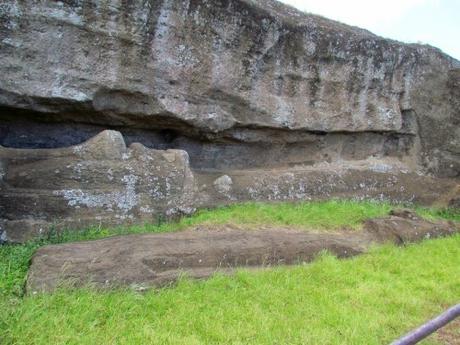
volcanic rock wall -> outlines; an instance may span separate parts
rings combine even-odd
[[[193,212],[194,178],[189,168],[188,157],[184,151],[170,150],[162,151],[150,150],[139,144],[132,144],[128,149],[119,131],[105,131],[84,144],[62,149],[40,149],[36,150],[0,148],[0,159],[6,172],[2,177],[2,187],[0,197],[1,212],[3,220],[0,225],[3,230],[4,240],[19,242],[41,235],[45,235],[50,228],[61,230],[65,228],[82,228],[98,224],[119,224],[131,222],[149,222],[156,221],[152,215],[163,215],[188,214]]]
[[[0,3],[0,146],[0,225],[3,237],[13,238],[24,227],[11,224],[63,223],[67,226],[81,226],[97,221],[108,223],[151,220],[160,215],[186,213],[197,207],[244,200],[302,200],[321,197],[342,196],[431,203],[441,200],[445,203],[457,197],[460,172],[460,63],[432,47],[405,44],[381,38],[364,30],[300,12],[272,0],[18,1]],[[75,149],[92,143],[82,144],[107,129],[118,130],[101,134],[104,147],[121,147],[117,154],[95,159],[77,155]],[[170,194],[160,199],[149,193],[155,177],[165,185],[170,177]],[[115,211],[118,199],[125,200],[132,189],[140,202],[127,211]],[[78,164],[90,166],[81,176],[74,175]],[[122,158],[133,150],[135,162]],[[166,158],[172,151],[179,158],[171,162]],[[106,172],[111,169],[113,178],[111,183]],[[39,197],[48,193],[51,199]],[[41,227],[33,225],[33,233]]]

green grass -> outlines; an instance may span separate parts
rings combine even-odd
[[[255,229],[259,226],[284,226],[327,231],[336,230],[343,227],[358,230],[365,219],[387,215],[393,206],[387,203],[382,203],[367,201],[335,200],[328,201],[293,203],[244,203],[208,210],[200,210],[192,216],[183,218],[175,222],[157,222],[149,224],[128,227],[108,228],[91,228],[80,231],[66,231],[62,233],[53,233],[47,238],[20,246],[0,246],[0,295],[21,295],[30,258],[35,250],[42,245],[104,238],[109,236],[151,232],[155,233],[179,231],[196,225],[230,224],[241,225],[248,229]],[[424,217],[432,219],[446,219],[460,221],[460,211],[453,209],[431,209],[416,207],[415,211]]]
[[[241,271],[232,277],[218,275],[207,281],[194,282],[184,279],[174,288],[154,290],[142,294],[127,290],[104,292],[87,289],[68,291],[62,290],[50,295],[40,295],[6,301],[0,320],[0,337],[5,344],[243,344],[385,344],[440,312],[449,305],[460,301],[460,235],[450,238],[433,240],[403,248],[388,246],[375,249],[369,254],[349,260],[340,261],[326,254],[312,264],[288,268],[284,267],[258,272]],[[436,344],[432,338],[425,344]]]
[[[21,296],[30,257],[37,248],[45,244],[102,238],[118,234],[175,231],[200,224],[237,224],[253,229],[260,225],[283,226],[322,230],[343,228],[358,229],[363,219],[387,214],[392,205],[371,202],[333,201],[328,202],[268,204],[253,203],[200,211],[194,215],[175,222],[111,229],[94,228],[79,232],[68,232],[19,246],[0,246],[0,344],[292,344],[383,344],[437,313],[443,308],[460,300],[460,236],[431,241],[405,248],[381,247],[360,258],[342,261],[326,255],[310,265],[255,272],[241,271],[233,277],[217,276],[205,282],[181,281],[177,287],[152,291],[142,294],[127,290],[104,292],[87,289],[68,291],[62,290],[49,295]],[[424,217],[460,220],[459,210],[437,210],[417,208],[417,212]]]
[[[184,217],[177,221],[165,222],[160,219],[148,224],[114,228],[92,228],[81,231],[66,232],[59,234],[54,234],[49,238],[43,240],[48,243],[59,243],[84,240],[91,240],[116,235],[120,235],[151,232],[155,233],[179,231],[191,227],[199,225],[214,225],[231,224],[241,226],[249,230],[253,230],[260,226],[279,226],[310,230],[334,231],[345,227],[349,229],[359,230],[365,219],[387,215],[394,205],[387,203],[368,201],[338,200],[294,203],[241,203],[213,209],[203,209],[188,217]],[[420,207],[413,207],[416,212],[423,217],[430,219],[444,219],[460,221],[460,211],[455,209],[432,209]]]

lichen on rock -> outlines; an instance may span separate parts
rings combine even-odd
[[[0,5],[0,173],[0,215],[6,229],[14,222],[54,222],[81,227],[95,221],[112,223],[144,221],[156,216],[188,213],[197,208],[247,200],[306,200],[336,196],[430,203],[440,199],[449,204],[460,177],[460,62],[430,46],[397,42],[379,37],[365,30],[301,12],[273,0],[158,0],[121,2],[92,0],[83,2],[36,2],[11,1]],[[8,236],[9,229],[0,236]]]

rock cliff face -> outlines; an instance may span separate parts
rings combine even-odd
[[[48,224],[65,218],[70,225],[76,220],[121,221],[189,211],[197,207],[242,200],[294,200],[335,196],[351,196],[431,203],[441,198],[445,203],[457,196],[460,173],[460,63],[429,46],[409,45],[384,39],[363,30],[297,11],[272,0],[24,1],[12,1],[0,4],[0,146],[0,220],[4,230],[19,222]],[[115,200],[126,199],[132,186],[139,202],[127,211],[108,213],[116,209]],[[170,194],[162,199],[149,193],[155,177],[165,185],[170,177]],[[91,147],[92,156],[78,155],[78,147]],[[87,170],[75,178],[76,164],[88,165]],[[37,192],[53,195],[51,200],[31,197]],[[94,158],[99,152],[93,140],[104,142],[100,158]],[[82,146],[85,142],[107,128],[120,133],[106,132]],[[171,162],[163,155],[177,157]],[[113,180],[106,173],[111,169]]]
[[[133,144],[127,149],[120,133],[113,131],[105,131],[84,144],[62,149],[38,150],[16,149],[0,149],[0,158],[4,163],[7,173],[3,177],[5,185],[0,196],[0,202],[3,221],[4,235],[9,241],[20,242],[46,233],[52,226],[57,230],[64,228],[82,228],[98,224],[115,224],[131,222],[153,222],[152,215],[170,215],[193,212],[194,179],[189,167],[187,154],[183,151],[173,150],[162,151],[150,150],[139,144]]]

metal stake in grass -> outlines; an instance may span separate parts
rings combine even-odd
[[[457,304],[446,311],[437,317],[429,321],[415,330],[409,333],[403,337],[391,343],[390,345],[412,345],[417,343],[455,319],[460,316],[460,304]]]

